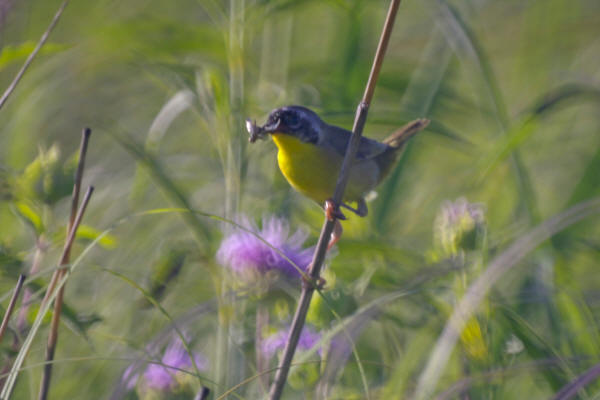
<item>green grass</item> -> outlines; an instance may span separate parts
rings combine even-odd
[[[369,71],[388,2],[359,0],[301,1],[236,0],[87,2],[72,0],[48,41],[0,113],[0,300],[4,311],[19,273],[27,274],[32,303],[21,317],[18,308],[0,345],[1,365],[12,365],[29,332],[31,340],[11,398],[37,398],[49,323],[35,310],[62,249],[70,207],[73,161],[84,125],[93,129],[83,184],[97,187],[73,251],[74,269],[68,279],[50,392],[52,398],[152,398],[141,388],[127,392],[122,377],[129,364],[144,372],[147,360],[161,363],[162,352],[177,329],[192,351],[202,353],[210,366],[199,374],[190,365],[182,386],[193,393],[206,384],[215,398],[257,399],[266,393],[257,372],[255,315],[260,307],[268,309],[267,333],[289,324],[300,290],[300,282],[267,290],[265,281],[244,285],[215,258],[222,239],[238,229],[226,221],[276,215],[308,233],[307,245],[315,244],[324,218],[318,206],[293,191],[277,169],[275,147],[269,140],[248,144],[243,119],[250,117],[262,123],[271,109],[291,103],[312,107],[327,121],[350,129]],[[350,217],[336,252],[327,259],[326,288],[314,299],[308,322],[324,335],[316,346],[297,355],[284,399],[361,399],[413,398],[468,398],[479,399],[551,398],[569,384],[581,399],[599,398],[600,387],[594,379],[599,351],[600,283],[597,272],[600,250],[598,209],[600,156],[599,6],[595,0],[489,1],[406,0],[402,2],[364,134],[379,140],[412,118],[429,117],[432,125],[412,140],[395,170],[379,189],[366,218]],[[0,87],[6,88],[47,26],[60,1],[12,2],[1,24]],[[483,206],[485,218],[475,231],[463,227],[454,243],[443,243],[438,216],[444,203],[461,197]],[[500,270],[479,300],[469,304],[468,330],[447,343],[442,335],[453,313],[491,267]],[[331,339],[351,338],[355,351],[334,352]],[[36,251],[40,262],[36,273],[29,273]],[[160,395],[180,399],[185,391]],[[443,348],[444,362],[434,358]]]

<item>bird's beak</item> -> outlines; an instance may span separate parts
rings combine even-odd
[[[267,133],[271,133],[278,132],[280,129],[282,125],[281,119],[279,118],[278,118],[273,121],[267,121],[267,123],[261,128],[262,132]]]

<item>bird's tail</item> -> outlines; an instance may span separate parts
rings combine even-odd
[[[420,118],[422,119],[417,119],[408,123],[390,135],[390,136],[383,140],[383,144],[384,143],[394,148],[399,148],[403,146],[410,138],[420,131],[424,129],[428,125],[430,121],[424,118]]]

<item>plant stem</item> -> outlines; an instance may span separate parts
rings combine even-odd
[[[269,378],[268,374],[261,375],[263,371],[267,370],[268,366],[268,361],[262,351],[264,330],[268,324],[269,318],[269,313],[267,308],[262,304],[258,304],[256,311],[255,342],[256,368],[256,373],[260,375],[259,381],[264,395],[268,389],[269,383]]]
[[[57,11],[49,26],[43,34],[36,46],[23,65],[13,80],[0,99],[0,109],[2,108],[22,78],[24,74],[45,43],[50,34],[58,22],[63,12],[69,1],[70,0],[64,0],[63,2]]]
[[[69,263],[71,247],[74,240],[75,234],[93,190],[93,186],[89,188],[82,203],[82,207],[78,209],[79,197],[89,139],[91,132],[90,128],[85,128],[82,133],[79,156],[78,165],[75,176],[75,180],[73,188],[70,217],[67,229],[67,239],[59,265],[60,267]],[[52,362],[54,355],[58,337],[58,327],[63,304],[64,290],[64,285],[59,288],[54,304],[54,307],[46,351],[45,363],[39,395],[39,400],[45,400],[48,394],[53,363]],[[64,277],[66,270],[61,267],[54,272],[50,284],[43,301],[45,303],[59,280]],[[73,236],[72,240],[68,239]]]
[[[76,173],[72,196],[71,211],[69,221],[67,228],[67,238],[72,230],[72,225],[75,219],[77,212],[77,206],[85,162],[85,157],[87,152],[87,148],[91,131],[89,128],[85,128],[82,134],[82,140],[80,146],[80,150],[78,166]],[[57,269],[53,274],[42,303],[45,303],[49,297],[61,276],[61,269]],[[64,252],[59,264],[60,266],[68,263],[70,256],[70,248],[69,246],[68,251]]]
[[[223,121],[229,129],[229,135],[224,152],[225,201],[224,205],[226,218],[234,220],[240,209],[243,174],[245,135],[242,131],[243,121],[242,111],[244,98],[244,76],[243,59],[244,37],[244,23],[246,4],[246,0],[229,0],[228,31],[226,35],[229,88],[229,108],[227,118]],[[221,390],[228,387],[243,378],[241,367],[244,363],[240,358],[239,353],[234,350],[235,346],[233,332],[240,327],[230,311],[235,309],[235,298],[227,288],[227,283],[226,279],[221,279],[219,297],[219,326],[217,330],[217,337],[215,379],[219,384],[216,395]],[[224,226],[224,232],[231,228]]]
[[[350,169],[359,145],[371,101],[374,93],[375,87],[393,27],[398,8],[401,0],[391,0],[389,9],[366,87],[362,100],[358,106],[354,122],[353,130],[337,182],[333,198],[334,204],[340,204],[349,178]],[[277,400],[281,397],[290,367],[306,318],[312,296],[315,289],[315,285],[310,283],[303,286],[297,309],[295,313],[289,335],[279,367],[269,395],[270,400]],[[318,280],[325,256],[330,237],[336,222],[335,219],[331,220],[326,218],[316,247],[309,274],[314,283]]]
[[[10,301],[0,327],[0,342],[1,342],[9,321],[19,295],[23,285],[25,279],[25,275],[21,274],[16,285],[14,290],[13,295]]]

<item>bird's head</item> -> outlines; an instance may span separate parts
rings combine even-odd
[[[306,143],[318,143],[319,139],[319,133],[322,129],[324,123],[316,113],[309,109],[301,106],[287,106],[273,110],[270,114],[266,123],[261,129],[263,133],[278,134],[285,134],[293,136]]]

